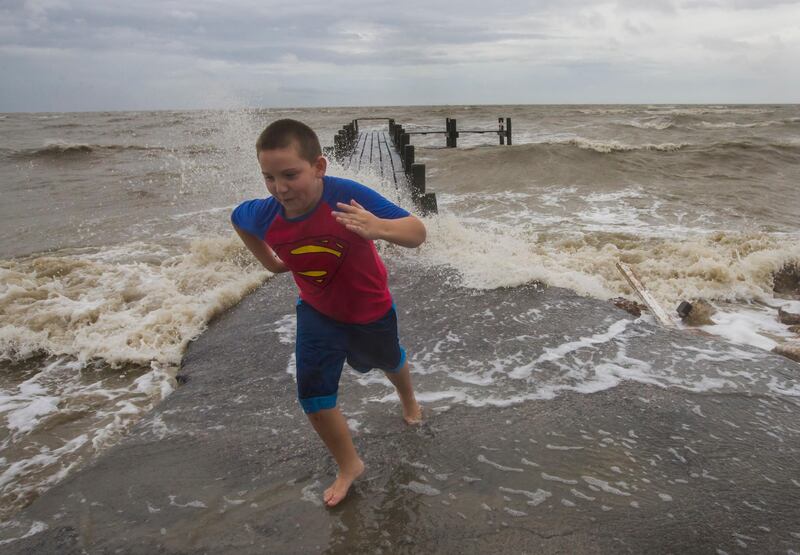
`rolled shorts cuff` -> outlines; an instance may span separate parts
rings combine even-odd
[[[333,395],[307,398],[300,398],[299,401],[305,413],[309,414],[317,412],[321,410],[334,408],[336,406],[337,398],[337,394],[331,394]]]
[[[391,370],[386,370],[391,373],[396,373],[400,371],[406,362],[407,357],[405,349],[401,346],[400,349],[401,356],[398,364],[395,368]]]

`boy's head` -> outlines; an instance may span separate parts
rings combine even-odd
[[[267,189],[283,206],[288,217],[296,217],[313,210],[321,197],[323,189],[323,179],[328,163],[322,155],[319,141],[313,130],[299,121],[283,118],[272,123],[262,132],[256,143],[257,155]]]
[[[276,150],[291,147],[295,148],[299,156],[313,165],[322,154],[320,143],[316,133],[307,125],[299,121],[291,119],[281,119],[273,122],[265,128],[258,138],[256,145],[257,157],[264,150]]]

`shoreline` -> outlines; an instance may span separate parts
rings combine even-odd
[[[48,491],[11,519],[1,532],[0,541],[38,532],[3,545],[6,553],[73,553],[122,549],[127,553],[278,552],[418,552],[422,550],[481,552],[504,545],[505,552],[535,551],[610,552],[614,551],[687,552],[736,549],[740,540],[762,552],[799,547],[793,526],[800,518],[800,484],[792,479],[793,462],[800,454],[800,432],[794,427],[800,407],[795,397],[768,394],[695,391],[629,381],[591,393],[558,390],[553,397],[497,407],[428,401],[427,421],[417,429],[403,425],[396,402],[363,402],[364,394],[380,396],[389,390],[379,382],[360,386],[350,371],[343,374],[339,401],[355,432],[354,439],[367,465],[367,473],[339,508],[323,509],[319,497],[336,470],[296,404],[293,378],[285,371],[293,349],[274,326],[292,310],[293,283],[275,278],[214,320],[185,352],[181,372],[189,380],[142,418],[122,441]],[[421,354],[457,317],[457,304],[500,306],[504,292],[449,290],[421,308],[411,305],[419,291],[446,278],[430,270],[424,274],[395,273],[393,291],[402,310],[401,332],[408,347]],[[563,330],[601,323],[609,317],[630,318],[604,301],[583,298],[564,289],[517,288],[518,311],[548,309],[548,324]],[[648,349],[703,349],[711,340],[642,324],[641,345]],[[730,372],[758,365],[777,377],[797,376],[794,362],[764,353],[753,360],[717,362]],[[436,373],[415,375],[423,390],[436,391]],[[469,348],[475,358],[484,350],[482,333]],[[533,353],[544,348],[531,337]],[[659,364],[681,364],[681,351],[674,360]]]

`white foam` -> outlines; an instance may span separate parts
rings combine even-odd
[[[712,334],[723,337],[729,341],[739,344],[751,345],[768,351],[773,349],[778,343],[774,338],[780,337],[789,338],[795,337],[786,326],[777,321],[777,311],[767,307],[752,305],[752,308],[741,306],[726,309],[718,307],[717,312],[711,317],[715,324],[700,327],[704,330]]]
[[[169,495],[170,505],[175,506],[181,508],[207,508],[207,505],[203,501],[197,500],[193,500],[186,503],[180,503],[176,502],[177,495]]]
[[[513,233],[508,235],[488,232],[484,229],[465,227],[457,217],[444,215],[427,221],[429,241],[419,249],[418,257],[434,266],[445,263],[459,271],[462,285],[479,289],[490,289],[501,287],[521,285],[536,280],[572,288],[589,295],[604,297],[610,293],[596,278],[565,267],[557,260],[536,252],[528,240]]]
[[[767,300],[773,298],[772,274],[789,262],[800,262],[800,235],[730,232],[697,232],[685,227],[675,239],[676,225],[670,224],[660,229],[639,219],[644,212],[629,206],[607,206],[601,203],[575,215],[571,234],[546,234],[534,233],[515,223],[503,224],[483,218],[470,221],[456,215],[444,213],[425,220],[428,231],[428,241],[418,250],[399,253],[431,266],[448,265],[459,273],[459,285],[479,289],[519,286],[537,280],[550,285],[569,288],[581,294],[603,299],[615,296],[629,296],[633,293],[615,265],[618,260],[636,260],[635,269],[650,291],[663,307],[676,306],[681,300],[701,298],[709,300]],[[611,242],[597,242],[592,238],[597,231],[618,233],[645,232],[647,236],[637,239],[625,236]],[[636,195],[635,190],[605,194]]]
[[[136,250],[147,250],[147,246],[139,243],[103,251],[88,249],[55,253],[12,261],[0,271],[0,308],[6,316],[0,330],[0,357],[15,359],[26,358],[37,352],[55,355],[70,355],[82,361],[102,359],[112,364],[133,363],[148,364],[152,361],[177,365],[188,342],[202,331],[210,318],[235,303],[264,280],[268,274],[236,260],[246,260],[239,240],[232,237],[224,239],[204,239],[193,242],[187,253],[163,257],[163,246],[154,246],[150,251],[156,262],[115,262],[119,250],[136,259]]]
[[[560,482],[566,484],[578,484],[578,481],[576,480],[567,479],[552,475],[547,474],[543,472],[541,474],[542,478],[549,481],[553,481]]]
[[[86,457],[114,442],[144,413],[176,387],[174,376],[186,345],[202,331],[210,318],[233,304],[266,279],[268,273],[256,267],[236,236],[195,239],[189,244],[167,246],[137,242],[104,248],[67,249],[5,261],[0,266],[0,312],[4,314],[0,327],[0,359],[23,360],[38,354],[54,356],[31,378],[11,390],[0,391],[0,415],[11,435],[3,446],[13,443],[16,451],[27,455],[11,463],[1,476],[5,494],[20,499],[55,483]],[[43,447],[37,443],[37,431],[54,418],[76,412],[84,415],[80,426],[56,433],[65,443],[60,447]],[[86,383],[95,368],[105,369],[124,365],[133,379],[128,383],[108,373]],[[155,422],[152,431],[161,437],[169,430]]]
[[[499,470],[507,472],[524,472],[523,468],[510,467],[499,464],[488,459],[483,455],[478,455],[477,460],[482,463],[487,464]]]
[[[304,501],[309,502],[316,506],[321,507],[323,504],[317,489],[321,487],[321,483],[318,479],[312,483],[306,486],[301,489],[301,500]]]
[[[589,501],[594,501],[596,498],[585,494],[574,488],[570,490],[573,495],[578,498],[581,499]]]
[[[503,487],[499,487],[500,491],[511,494],[522,495],[528,498],[527,504],[533,506],[538,506],[552,496],[552,493],[546,490],[538,489],[534,492]]]
[[[591,336],[574,341],[564,343],[554,348],[545,348],[543,354],[538,357],[535,361],[520,367],[515,368],[508,374],[511,378],[520,379],[528,379],[537,366],[546,362],[551,362],[563,358],[567,355],[583,348],[608,342],[623,333],[631,321],[627,319],[623,319],[613,323],[606,332],[595,334]]]
[[[20,476],[33,472],[39,472],[48,467],[59,464],[61,458],[68,454],[73,453],[87,443],[89,439],[87,434],[83,434],[70,440],[60,447],[52,450],[46,447],[41,448],[40,453],[28,458],[15,461],[6,467],[0,474],[0,490],[5,492],[9,491],[8,486],[14,484]],[[18,492],[35,490],[41,490],[60,481],[76,463],[71,464],[63,465],[54,473],[47,475],[45,479],[37,483],[35,487],[19,488],[12,488]]]
[[[772,306],[779,307],[788,312],[795,314],[800,314],[800,301],[785,300],[781,299],[776,299]]]
[[[656,144],[652,143],[634,144],[628,144],[615,140],[600,140],[590,139],[578,136],[571,136],[573,137],[562,139],[552,139],[545,142],[552,144],[563,144],[577,147],[581,149],[607,154],[618,152],[645,151],[660,151],[669,152],[676,151],[691,145],[688,143],[664,143]]]
[[[22,535],[14,538],[0,540],[0,545],[2,545],[10,543],[36,535],[48,529],[48,525],[46,523],[39,521],[34,521],[30,524],[30,528]],[[1,525],[4,527],[19,525],[18,521],[11,521]]]
[[[612,486],[608,482],[594,477],[588,476],[582,476],[582,479],[588,484],[605,492],[620,496],[630,496],[630,494]]]
[[[275,322],[268,325],[271,331],[278,334],[278,340],[283,344],[294,345],[296,334],[296,314],[287,314]]]
[[[407,485],[401,486],[415,493],[428,496],[436,496],[441,494],[441,491],[426,484],[421,483],[416,481],[410,481]]]
[[[741,123],[728,121],[726,122],[715,122],[701,121],[698,127],[712,129],[743,129],[767,127],[786,125],[785,121],[770,120],[768,121],[761,122]]]
[[[15,452],[23,455],[10,463],[0,478],[1,493],[22,501],[32,492],[42,491],[62,479],[69,471],[88,457],[116,440],[144,413],[171,391],[174,386],[172,375],[155,365],[129,384],[111,385],[106,382],[119,380],[113,375],[87,383],[85,378],[93,371],[81,372],[83,364],[64,357],[52,361],[32,377],[10,391],[0,391],[0,417],[5,418],[5,425],[11,433],[5,440],[3,447],[13,446]],[[64,443],[59,447],[41,445],[39,430],[48,428],[51,417],[77,413],[82,414],[80,426],[59,430],[58,436]],[[153,432],[158,436],[168,432],[166,425],[157,421],[153,425]],[[85,410],[87,406],[93,407],[91,412]]]
[[[579,191],[574,187],[557,187],[555,188],[549,188],[546,192],[539,194],[539,203],[548,206],[557,207],[562,206],[565,199],[565,197],[575,195]]]
[[[6,420],[6,426],[13,434],[26,433],[37,427],[43,418],[57,411],[60,397],[49,394],[49,390],[39,383],[40,376],[35,376],[17,385],[17,391],[0,391],[0,415],[4,415]]]

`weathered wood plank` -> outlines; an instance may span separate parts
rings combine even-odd
[[[400,156],[396,151],[387,131],[375,130],[366,130],[359,132],[355,147],[352,153],[342,164],[347,168],[351,168],[360,171],[371,168],[373,172],[385,179],[390,179],[398,188],[401,184],[405,185],[406,181]]]
[[[630,266],[621,262],[617,262],[616,266],[643,302],[648,307],[659,322],[666,327],[674,327],[675,323],[671,317],[666,313],[642,282]]]

